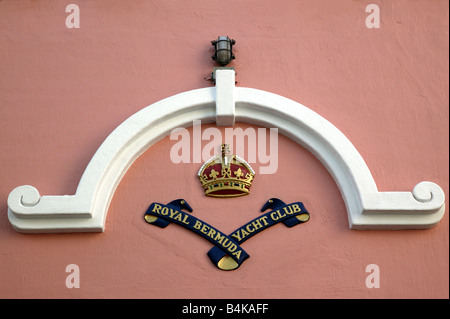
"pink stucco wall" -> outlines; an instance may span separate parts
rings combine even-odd
[[[284,136],[279,136],[279,168],[277,174],[256,176],[250,196],[225,200],[205,197],[196,176],[200,164],[174,165],[168,155],[174,143],[168,137],[148,149],[131,167],[118,187],[109,209],[104,233],[84,234],[21,234],[12,229],[7,217],[7,196],[14,187],[26,184],[35,186],[44,195],[73,194],[88,162],[107,135],[128,117],[149,104],[183,91],[210,86],[204,79],[212,70],[210,41],[223,34],[235,38],[237,86],[253,87],[285,96],[307,106],[331,122],[347,136],[364,158],[380,191],[410,191],[419,181],[430,180],[441,186],[447,199],[449,195],[449,5],[448,1],[349,1],[227,1],[225,9],[222,1],[106,1],[2,0],[0,4],[0,260],[0,298],[445,298],[449,297],[449,233],[448,208],[440,224],[429,230],[381,231],[349,231],[345,205],[335,182],[321,163],[309,152]],[[143,215],[150,202],[164,202],[183,197],[192,205],[196,216],[229,232],[256,216],[262,204],[270,197],[278,197],[287,202],[302,201],[311,213],[311,220],[290,230],[277,224],[242,245],[251,256],[237,271],[227,272],[216,269],[205,256],[212,244],[174,224],[162,230],[145,223]],[[365,24],[367,4],[376,3],[380,7],[381,29],[368,29]],[[80,29],[66,29],[66,5],[78,3],[81,13]],[[368,289],[365,284],[367,264],[377,264],[380,269],[380,288]],[[76,263],[80,269],[80,288],[67,289],[65,267]],[[257,127],[237,122],[240,127]]]

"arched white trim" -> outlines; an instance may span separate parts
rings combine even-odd
[[[441,219],[445,211],[445,194],[439,186],[430,182],[419,183],[411,192],[379,192],[370,172],[363,159],[351,142],[333,125],[315,112],[296,102],[275,94],[250,88],[234,87],[234,70],[232,86],[228,71],[216,72],[216,87],[199,89],[182,93],[157,102],[141,110],[129,118],[112,132],[93,156],[82,177],[75,195],[65,196],[41,196],[35,188],[27,185],[18,187],[12,190],[8,198],[8,216],[13,227],[19,232],[104,232],[105,221],[109,205],[116,188],[129,167],[146,149],[169,134],[173,128],[191,126],[194,120],[200,120],[204,123],[216,122],[222,125],[231,125],[236,121],[245,122],[265,127],[277,127],[279,131],[311,151],[327,168],[337,183],[345,202],[348,214],[349,226],[353,229],[393,229],[408,228],[412,229],[429,228],[437,224]],[[235,102],[230,105],[230,100]]]

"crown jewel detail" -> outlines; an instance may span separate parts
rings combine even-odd
[[[230,155],[230,149],[228,144],[222,144],[221,149],[221,156],[216,155],[202,165],[198,173],[198,176],[206,194],[204,195],[215,197],[235,197],[249,194],[251,184],[255,175],[254,171],[248,163],[237,155]]]

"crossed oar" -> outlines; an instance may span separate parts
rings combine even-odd
[[[233,270],[238,268],[249,256],[239,245],[261,231],[280,222],[290,227],[303,223],[309,220],[310,216],[303,203],[298,202],[287,204],[276,198],[270,198],[264,205],[261,210],[262,213],[268,209],[272,210],[252,220],[228,235],[199,219],[181,210],[185,209],[190,212],[193,211],[190,205],[183,199],[178,199],[171,202],[166,205],[158,203],[152,203],[149,207],[144,216],[147,222],[162,228],[166,227],[172,222],[176,223],[198,234],[213,243],[214,247],[209,250],[208,255],[211,260],[219,269],[226,270]]]

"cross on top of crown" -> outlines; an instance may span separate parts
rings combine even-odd
[[[221,147],[221,152],[223,157],[229,156],[230,154],[230,148],[229,144],[222,144]]]

